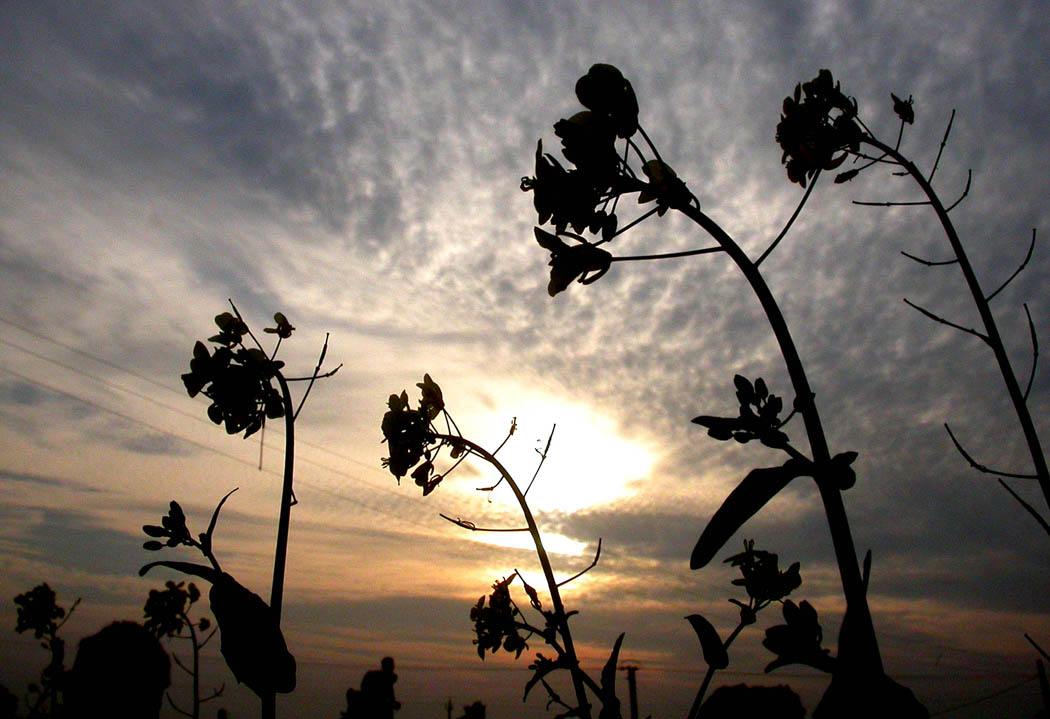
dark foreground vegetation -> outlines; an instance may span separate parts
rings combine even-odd
[[[858,552],[844,498],[860,478],[853,468],[857,451],[831,448],[818,400],[820,378],[808,375],[785,317],[765,278],[763,263],[782,244],[825,172],[844,184],[864,172],[886,172],[918,190],[920,200],[860,202],[864,205],[914,205],[935,212],[952,257],[935,261],[904,254],[936,272],[956,267],[982,321],[981,328],[967,328],[929,309],[909,303],[932,321],[951,327],[985,344],[998,368],[1031,458],[1032,468],[992,469],[971,456],[947,424],[946,452],[955,449],[970,468],[997,478],[1037,531],[1050,533],[1046,512],[1024,499],[1007,480],[1036,482],[1050,508],[1050,473],[1028,404],[1039,353],[1035,324],[1025,305],[1032,344],[1030,371],[1019,380],[991,309],[993,300],[1026,267],[1036,240],[1034,229],[1026,258],[991,291],[983,289],[949,213],[968,194],[946,204],[932,184],[955,117],[953,113],[928,170],[923,171],[902,149],[906,128],[917,120],[914,100],[888,97],[897,118],[894,143],[881,140],[862,119],[859,102],[845,93],[827,69],[795,87],[784,101],[776,133],[788,179],[804,190],[795,211],[756,258],[745,252],[730,231],[713,220],[646,131],[635,89],[616,67],[595,64],[575,85],[580,111],[553,124],[565,163],[536,144],[534,175],[521,179],[521,189],[531,193],[537,217],[534,239],[550,256],[549,295],[600,280],[617,263],[661,261],[728,262],[749,286],[778,346],[789,386],[771,388],[764,379],[727,372],[724,396],[702,398],[710,413],[692,420],[712,441],[759,445],[774,450],[779,460],[751,468],[712,516],[699,518],[703,528],[692,550],[689,571],[706,570],[718,556],[736,572],[730,601],[740,613],[736,626],[719,628],[698,612],[683,618],[681,631],[695,633],[703,663],[687,719],[754,716],[803,717],[806,711],[790,688],[733,686],[710,691],[718,672],[731,665],[731,648],[761,617],[769,620],[755,639],[770,652],[766,673],[799,663],[828,674],[826,689],[811,716],[925,718],[929,712],[911,690],[885,673],[868,591],[873,555]],[[276,716],[276,695],[296,689],[296,662],[280,628],[290,508],[294,505],[294,422],[315,382],[336,372],[323,370],[324,348],[313,372],[288,378],[276,352],[294,329],[282,313],[274,314],[275,347],[266,351],[235,307],[215,318],[219,333],[194,346],[186,390],[209,400],[208,417],[230,433],[248,437],[273,422],[284,421],[286,460],[270,599],[268,603],[221,567],[212,540],[221,509],[234,490],[219,499],[206,530],[194,535],[180,505],[173,499],[159,525],[144,525],[146,551],[188,549],[202,555],[205,564],[166,559],[146,563],[140,575],[160,566],[208,583],[208,610],[195,583],[169,581],[149,593],[140,622],[116,622],[80,644],[71,668],[60,632],[76,605],[64,610],[47,583],[17,597],[19,632],[32,631],[47,654],[46,667],[18,705],[27,716],[88,716],[102,706],[110,716],[155,716],[165,697],[177,713],[192,717],[216,714],[225,688],[200,686],[199,655],[215,638],[234,677],[258,695],[263,718]],[[617,685],[621,649],[631,641],[628,633],[619,633],[600,667],[584,667],[571,628],[578,612],[567,607],[562,590],[601,561],[601,540],[597,540],[593,561],[559,583],[526,494],[541,472],[554,431],[527,484],[513,477],[497,456],[517,428],[512,420],[502,444],[491,450],[466,437],[449,412],[444,391],[430,375],[423,376],[415,399],[406,391],[391,393],[380,425],[388,454],[383,463],[398,480],[409,476],[427,497],[467,462],[490,473],[516,497],[523,526],[481,527],[469,519],[445,517],[466,532],[522,531],[531,537],[546,586],[532,587],[515,568],[486,581],[483,595],[463,612],[473,625],[473,648],[481,659],[500,651],[530,658],[521,699],[543,702],[556,718],[611,719],[638,715],[632,682],[626,698]],[[725,546],[779,491],[807,479],[823,505],[830,551],[838,570],[846,609],[834,648],[825,645],[820,609],[801,597],[802,567],[749,540],[729,551]],[[611,252],[620,234],[674,212],[693,225],[702,243],[694,250],[626,256]],[[348,693],[344,717],[392,717],[399,707],[394,694],[394,662],[388,657]],[[192,693],[184,698],[166,694],[172,665],[192,677]],[[464,707],[464,719],[483,718],[486,709],[480,702]],[[1035,660],[1048,657],[1037,638],[1029,637]],[[294,381],[306,383],[296,406],[289,387]],[[12,716],[10,691],[3,709]]]

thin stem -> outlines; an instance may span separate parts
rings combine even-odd
[[[689,711],[688,719],[696,719],[699,714],[703,699],[716,671],[714,667],[709,665],[697,694]],[[744,622],[740,622],[723,643],[723,648],[728,649],[746,625]]]
[[[525,489],[522,495],[526,496],[537,478],[548,455],[556,425],[556,424],[553,425],[544,449],[540,454],[540,460],[538,463],[533,475]]]
[[[986,301],[991,302],[992,299],[1008,286],[1011,281],[1018,276],[1019,273],[1024,270],[1031,258],[1034,249],[1036,237],[1036,228],[1032,229],[1032,238],[1026,256],[1019,266],[1015,270],[998,288],[986,297]]]
[[[1019,495],[1001,479],[997,480],[1011,495],[1014,499],[1022,505],[1022,507],[1030,513],[1047,534],[1050,534],[1050,524],[1026,501]]]
[[[932,183],[934,175],[937,169],[948,139],[956,113],[956,110],[953,108],[941,142],[938,151],[934,164],[927,178],[927,182]]]
[[[721,247],[711,247],[694,250],[646,255],[624,256],[619,256],[611,258],[611,262],[640,261],[677,258],[721,252],[725,249]]]
[[[815,468],[814,477],[823,502],[845,597],[851,613],[851,630],[856,632],[856,643],[850,646],[858,653],[847,665],[862,675],[881,676],[883,672],[881,657],[862,581],[857,555],[834,467],[821,421],[804,368],[785,319],[773,295],[757,267],[729,235],[698,208],[688,205],[678,209],[708,233],[720,244],[744,275],[764,310],[780,349],[795,393],[806,431]]]
[[[1027,318],[1029,327],[1032,346],[1032,362],[1028,380],[1023,395],[1024,400],[1027,401],[1035,376],[1039,354],[1038,339],[1032,318],[1027,303],[1023,305]]]
[[[297,418],[316,380],[320,375],[320,371],[324,361],[327,352],[329,339],[329,333],[326,333],[325,339],[317,364],[304,393],[292,417],[293,422]],[[338,367],[325,376],[330,376],[340,369]]]
[[[524,495],[511,475],[497,458],[475,443],[463,437],[448,435],[436,435],[436,439],[461,444],[490,464],[498,471],[511,489],[519,505],[533,541],[552,601],[557,628],[563,638],[565,653],[569,660],[573,684],[580,712],[585,719],[589,719],[590,711],[584,686],[585,673],[580,668],[559,590],[559,586],[554,577],[553,570],[538,527]]]
[[[865,142],[891,154],[907,171],[930,200],[954,253],[959,260],[959,265],[984,325],[987,342],[993,352],[1009,396],[1014,407],[1032,459],[1036,475],[1048,507],[1050,507],[1050,470],[1043,452],[1040,439],[1023,393],[1018,382],[989,304],[954,226],[949,216],[950,208],[945,208],[930,184],[914,164],[870,135],[864,138]],[[967,186],[963,196],[968,192],[972,173],[968,173]]]
[[[963,447],[957,439],[947,423],[944,426],[952,442],[957,450],[970,465],[973,468],[983,473],[1018,479],[1039,479],[1035,474],[1025,474],[1006,472],[992,469],[984,465],[977,462],[973,458]]]
[[[803,196],[793,213],[781,231],[762,254],[754,263],[757,268],[763,261],[775,248],[787,233],[809,198],[820,176],[820,170],[818,170],[811,180],[809,186]]]
[[[973,328],[969,328],[950,321],[931,312],[905,298],[903,298],[904,303],[916,310],[925,316],[939,323],[966,333],[971,334],[981,339],[987,343],[989,342],[989,337]]]
[[[604,243],[627,231],[650,217],[659,211],[659,207],[655,207],[616,231],[613,235],[608,238],[605,238],[594,243],[594,246],[599,246]]]
[[[453,518],[440,512],[439,516],[453,524],[469,531],[488,532],[524,532],[529,531],[529,527],[511,528],[494,528],[478,527],[472,522],[458,518]]]
[[[284,472],[271,593],[270,607],[275,621],[279,628],[283,598],[283,591],[290,520],[290,512],[293,500],[294,438],[294,415],[289,387],[282,374],[277,371],[276,378],[280,387],[284,404],[286,437],[285,442],[285,461]],[[273,719],[276,714],[276,696],[272,691],[262,698],[262,719]]]
[[[901,250],[900,254],[918,263],[928,266],[944,266],[958,263],[958,259],[954,259],[941,261],[934,261],[926,260],[910,254],[905,251]]]
[[[601,551],[601,538],[599,537],[596,553],[593,559],[589,565],[574,575],[558,583],[559,587],[566,585],[582,576],[596,566],[599,560]]]

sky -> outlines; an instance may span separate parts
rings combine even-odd
[[[282,625],[299,665],[299,689],[278,702],[281,715],[337,716],[345,691],[386,654],[396,657],[403,719],[445,716],[444,704],[486,703],[490,716],[549,716],[538,693],[521,703],[529,658],[477,657],[467,611],[494,582],[518,569],[537,587],[542,581],[535,555],[514,535],[470,533],[441,519],[440,512],[485,526],[520,526],[511,498],[481,465],[461,468],[428,497],[383,469],[380,424],[388,396],[432,375],[464,436],[492,449],[518,424],[500,458],[527,482],[549,437],[551,449],[529,497],[562,579],[589,565],[601,537],[599,564],[563,590],[584,664],[597,673],[622,630],[622,661],[637,666],[640,713],[658,718],[684,715],[706,668],[685,615],[702,612],[726,636],[736,621],[734,572],[720,561],[691,572],[688,555],[711,514],[750,468],[779,462],[773,450],[715,442],[690,418],[735,412],[732,376],[764,377],[773,392],[791,398],[779,351],[749,286],[722,254],[616,265],[598,282],[548,297],[548,254],[534,242],[532,200],[518,185],[532,171],[537,140],[556,153],[553,123],[578,111],[573,84],[594,62],[614,63],[634,85],[645,131],[712,217],[756,258],[791,215],[803,191],[787,180],[774,134],[784,96],[828,67],[876,134],[892,141],[898,127],[889,94],[914,97],[916,118],[901,146],[923,168],[931,167],[953,108],[958,110],[934,182],[949,203],[973,185],[952,215],[985,288],[996,288],[1023,260],[1035,227],[1039,230],[1030,263],[993,304],[1022,383],[1033,360],[1024,304],[1041,339],[1049,336],[1050,204],[1050,19],[1042,2],[364,3],[0,1],[0,599],[0,681],[19,694],[47,660],[31,638],[15,634],[14,596],[46,580],[66,606],[83,599],[63,630],[71,644],[114,619],[140,619],[147,592],[175,574],[136,575],[147,560],[140,525],[157,523],[173,498],[185,508],[191,531],[203,531],[218,500],[236,486],[220,517],[214,543],[222,566],[255,592],[268,597],[283,455],[280,423],[247,440],[224,434],[180,384],[195,341],[213,334],[212,318],[234,303],[255,330],[282,311],[298,329],[279,351],[290,374],[309,375],[328,336],[325,367],[342,369],[315,385],[295,425],[297,474]],[[944,433],[946,421],[978,462],[1023,474],[1031,464],[990,352],[973,337],[932,322],[901,302],[903,297],[967,327],[979,321],[957,267],[922,267],[899,253],[946,260],[950,251],[928,207],[858,207],[851,202],[917,200],[918,191],[906,180],[874,167],[846,185],[821,181],[786,239],[762,265],[805,362],[833,452],[856,450],[858,482],[844,497],[858,551],[874,554],[869,597],[887,671],[943,716],[1032,716],[1040,700],[1027,633],[1050,646],[1046,536],[994,479],[970,468]],[[718,554],[727,557],[747,538],[800,566],[804,584],[792,595],[817,607],[831,649],[844,604],[822,508],[812,482],[798,480],[766,506]],[[794,667],[765,676],[761,628],[780,622],[774,607],[735,642],[717,683],[790,683],[811,710],[827,681]],[[673,252],[711,245],[700,230],[672,214],[650,218],[609,245],[615,255]],[[204,685],[227,687],[211,707],[247,717],[258,705],[208,647]],[[1050,387],[1044,363],[1033,379],[1029,405],[1045,437]],[[1038,488],[1018,479],[1014,489],[1040,507]],[[188,684],[179,677],[172,696],[185,704]],[[623,204],[621,225],[643,210]],[[162,558],[195,560],[185,547]]]

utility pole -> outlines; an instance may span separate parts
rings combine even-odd
[[[1047,716],[1050,716],[1050,686],[1042,659],[1036,659],[1037,673],[1039,681],[1044,704],[1044,710]]]
[[[451,697],[449,697],[444,707],[446,709],[447,719],[452,719],[453,703]]]
[[[626,666],[620,666],[619,669],[627,672],[630,708],[630,719],[638,719],[638,705],[637,698],[636,677],[638,666],[628,665]]]

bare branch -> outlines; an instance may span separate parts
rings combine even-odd
[[[175,664],[181,669],[188,675],[192,676],[194,674],[190,669],[186,667],[173,651],[171,655]]]
[[[472,522],[458,518],[453,518],[444,514],[439,514],[442,518],[460,527],[470,531],[487,532],[525,532],[529,531],[528,527],[516,528],[492,528],[478,527]]]
[[[952,432],[948,424],[944,426],[957,450],[970,465],[972,467],[983,473],[1019,479],[1037,479],[1037,475],[1015,473],[1000,471],[992,469],[975,461],[969,453],[967,453]]]
[[[559,588],[573,581],[581,576],[597,565],[600,557],[601,547],[601,538],[599,538],[596,553],[591,563],[585,568],[571,577],[558,583]]]
[[[928,205],[932,204],[930,200],[916,201],[889,201],[885,202],[863,201],[854,200],[852,204],[863,206],[877,206],[881,207],[902,206],[915,206]]]
[[[960,261],[956,258],[942,261],[934,261],[926,260],[910,254],[902,249],[899,253],[914,261],[927,266],[943,266],[956,264]]]
[[[816,184],[820,176],[819,168],[811,181],[809,186],[794,211],[781,231],[762,254],[754,263],[757,268],[762,262],[775,248],[787,233],[788,231],[806,203]]]
[[[529,483],[526,487],[522,496],[526,496],[537,477],[547,457],[550,447],[554,432],[556,428],[556,424],[553,424],[545,447],[543,451],[539,452],[540,456],[540,460]]]
[[[1024,636],[1029,643],[1048,661],[1050,661],[1050,655],[1044,650],[1025,632]]]
[[[963,192],[957,200],[945,209],[946,214],[951,211],[968,195],[971,186],[972,176],[972,170],[968,170],[968,176],[966,185]]]
[[[257,338],[251,330],[249,325],[245,322],[241,314],[231,298],[227,299],[237,318],[247,330],[248,334],[255,343],[259,350],[266,354],[265,350]]]
[[[952,126],[956,112],[957,111],[953,108],[943,137],[933,166],[927,178],[927,182],[932,184],[932,181],[948,139]]]
[[[329,339],[329,333],[326,332],[325,340],[316,366],[297,408],[292,417],[293,422],[297,418],[316,380],[320,375],[320,370],[327,352]],[[336,373],[341,365],[330,372],[327,376]]]
[[[638,261],[677,258],[719,252],[725,251],[721,246],[685,251],[648,255],[620,256],[611,258],[611,262]]]
[[[1031,241],[1026,256],[1022,262],[1013,273],[1002,283],[1000,287],[986,297],[985,300],[989,302],[999,293],[1026,267],[1032,256],[1035,244],[1036,236],[1036,229],[1033,227]]]
[[[1016,500],[1029,512],[1046,532],[1050,535],[1050,525],[1031,505],[1022,498],[1010,487],[1001,479],[997,480],[1011,495]]]
[[[1032,344],[1032,350],[1033,356],[1031,369],[1027,384],[1023,394],[1023,399],[1027,402],[1028,397],[1034,380],[1039,353],[1037,336],[1033,321],[1027,304],[1023,305],[1027,317]]]
[[[974,329],[965,327],[947,320],[927,310],[905,298],[902,300],[910,306],[929,318],[937,322],[945,325],[973,335],[979,338],[989,344],[989,338],[985,335]]]

